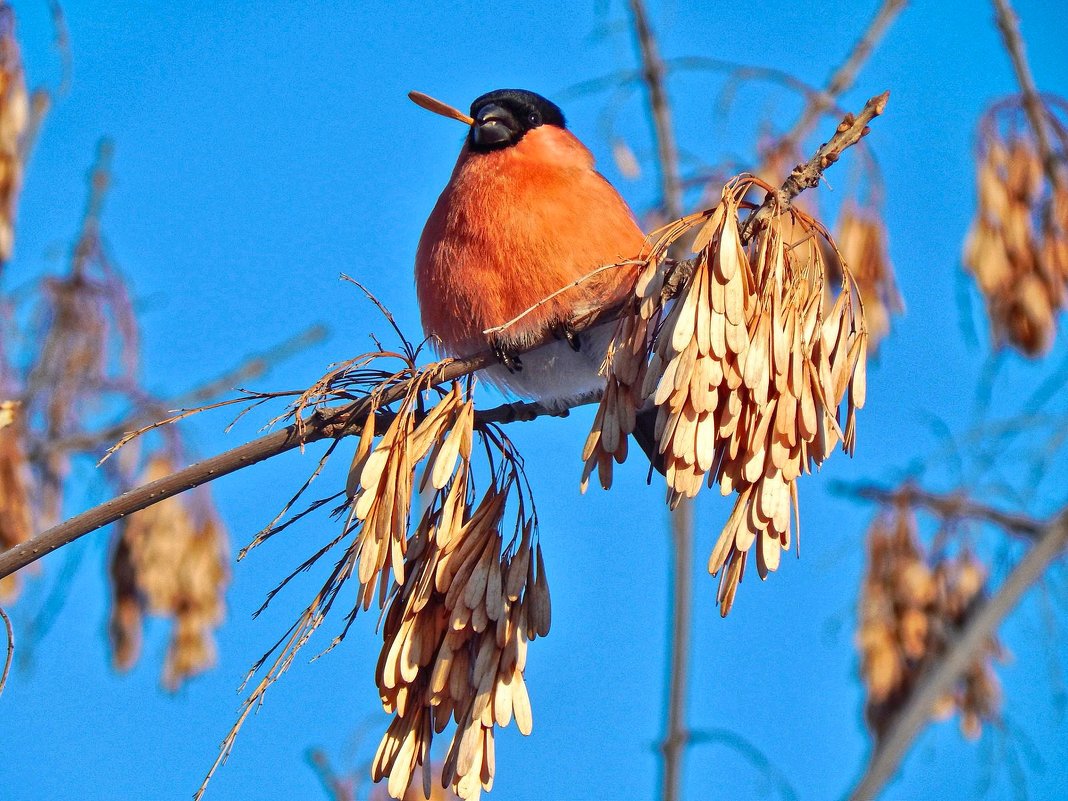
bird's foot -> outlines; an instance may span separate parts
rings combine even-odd
[[[570,323],[565,322],[554,325],[552,329],[552,333],[555,338],[566,340],[571,349],[576,352],[580,351],[581,347],[581,343],[580,334],[574,329]]]
[[[502,365],[506,367],[510,373],[516,373],[522,371],[522,363],[519,354],[513,349],[499,339],[492,342],[492,349],[495,355]]]

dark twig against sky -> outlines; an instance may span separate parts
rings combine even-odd
[[[10,620],[6,612],[0,607],[0,617],[3,621],[5,627],[7,644],[6,649],[6,653],[3,670],[0,674],[0,696],[3,693],[13,660],[15,643],[14,642],[14,631]]]
[[[761,228],[766,220],[785,209],[796,196],[806,189],[813,188],[819,184],[825,170],[838,159],[844,150],[860,141],[869,131],[868,123],[883,112],[890,96],[888,91],[869,99],[857,117],[848,114],[838,126],[833,137],[819,148],[814,156],[806,163],[797,165],[777,192],[769,193],[760,207],[753,212],[741,226],[740,233],[743,242],[748,242]]]
[[[678,153],[665,81],[666,69],[660,56],[657,42],[649,22],[642,0],[631,0],[630,5],[633,25],[642,64],[642,76],[648,95],[657,153],[657,161],[661,177],[661,201],[667,219],[677,219],[683,215],[681,185],[678,163]]]
[[[831,492],[884,504],[903,504],[907,506],[923,508],[947,521],[968,520],[989,523],[1011,534],[1032,541],[1042,534],[1046,527],[1044,523],[1028,516],[1006,512],[976,501],[963,492],[947,494],[940,494],[927,491],[911,483],[892,488],[871,484],[848,484],[837,482],[830,485]]]

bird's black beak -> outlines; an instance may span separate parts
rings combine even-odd
[[[508,143],[515,137],[514,118],[507,110],[495,104],[488,104],[480,109],[475,118],[472,128],[472,139],[475,144],[482,147],[491,147]]]

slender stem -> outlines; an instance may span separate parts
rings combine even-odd
[[[663,767],[661,798],[665,801],[680,801],[683,781],[683,760],[689,736],[686,718],[686,700],[688,685],[692,596],[691,573],[693,544],[694,510],[692,501],[685,499],[672,513],[670,519],[673,551],[670,656],[668,666],[668,692],[664,739],[661,744]],[[657,149],[657,159],[661,180],[661,204],[667,219],[677,219],[683,215],[683,197],[671,107],[665,82],[666,70],[642,0],[630,0],[635,35],[642,64],[642,77],[649,100],[649,108]],[[680,260],[685,253],[677,244],[670,257]]]
[[[0,693],[1,695],[5,687],[13,660],[15,645],[13,628],[10,619],[5,611],[0,607],[0,618],[2,618],[6,631],[7,647],[5,660],[3,669],[0,675]]]
[[[1025,46],[1020,32],[1018,17],[1008,0],[993,0],[996,22],[1011,59],[1018,83],[1022,92],[1024,109],[1034,134],[1044,168],[1051,185],[1056,186],[1060,185],[1060,178],[1057,168],[1057,161],[1050,140],[1043,107],[1026,55]]]
[[[643,0],[630,0],[631,12],[642,64],[642,78],[648,93],[657,151],[657,160],[661,177],[662,206],[668,219],[676,219],[682,216],[682,196],[678,162],[678,153],[672,121],[672,115],[664,80],[666,72],[665,66],[660,56],[657,41],[649,23]]]
[[[869,131],[868,122],[883,113],[889,98],[889,91],[868,100],[859,115],[847,114],[839,125],[831,139],[820,147],[812,158],[806,163],[797,165],[778,190],[768,193],[760,207],[751,213],[741,226],[739,232],[743,243],[748,241],[756,234],[769,218],[781,213],[787,208],[795,197],[806,189],[813,188],[819,184],[825,170],[838,159],[844,150],[860,141]]]
[[[892,779],[915,738],[928,722],[935,703],[951,689],[973,662],[980,648],[995,632],[999,624],[1016,605],[1029,587],[1039,580],[1053,561],[1062,554],[1068,539],[1068,509],[1046,526],[1034,545],[1009,575],[995,594],[978,609],[943,657],[920,682],[905,704],[892,720],[875,747],[863,776],[849,796],[850,801],[870,801],[876,798],[886,783]]]
[[[242,383],[262,376],[276,364],[290,357],[301,350],[324,340],[327,332],[325,326],[316,324],[266,351],[250,356],[243,362],[222,375],[171,399],[154,401],[119,422],[97,431],[84,431],[41,443],[42,451],[85,452],[112,445],[127,433],[149,424],[163,416],[170,410],[203,403],[230,391]]]
[[[661,797],[664,801],[680,801],[682,788],[683,760],[690,737],[686,716],[686,701],[689,671],[692,609],[692,576],[694,509],[693,503],[687,500],[679,505],[671,514],[671,529],[673,542],[671,656],[669,666],[669,682],[666,730],[661,746],[663,757],[663,771]]]

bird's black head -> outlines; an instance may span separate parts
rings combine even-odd
[[[471,104],[470,115],[474,120],[469,135],[469,146],[472,151],[483,152],[505,148],[517,144],[527,132],[544,124],[565,128],[565,120],[559,107],[540,95],[525,90],[503,89],[484,94]]]

